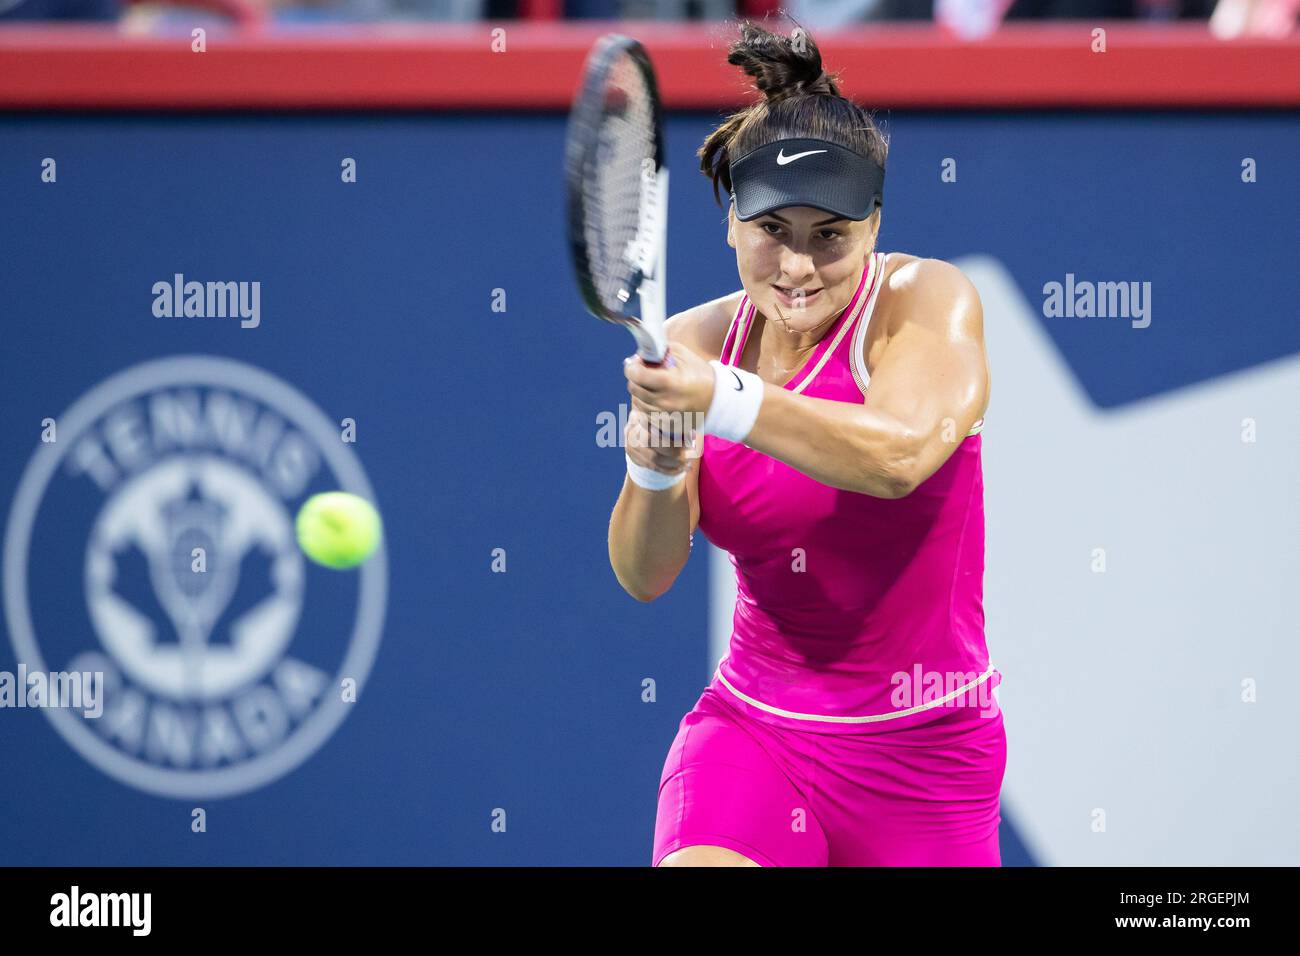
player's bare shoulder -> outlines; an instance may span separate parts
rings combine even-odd
[[[957,266],[944,260],[920,257],[900,252],[887,253],[879,308],[887,315],[887,334],[890,338],[899,331],[904,323],[916,321],[948,329],[951,333],[982,338],[982,311],[978,293],[971,281]]]
[[[665,328],[669,341],[681,343],[709,359],[715,359],[719,357],[733,318],[744,294],[742,290],[701,304],[674,315],[667,321]]]

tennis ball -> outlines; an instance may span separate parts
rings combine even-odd
[[[336,491],[316,494],[307,499],[298,512],[295,523],[297,539],[302,551],[316,563],[335,569],[347,569],[362,563],[374,552],[382,537],[382,524],[378,512],[368,501],[354,494]]]

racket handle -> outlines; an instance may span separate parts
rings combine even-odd
[[[653,367],[672,367],[674,363],[669,351],[666,348],[663,358],[659,361],[653,361],[638,353],[639,356],[644,364]]]

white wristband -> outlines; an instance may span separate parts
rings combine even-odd
[[[700,429],[704,434],[711,434],[732,442],[743,442],[755,424],[763,397],[763,380],[753,373],[713,360],[709,362],[714,371],[714,391],[711,403]]]
[[[685,470],[674,475],[665,474],[638,464],[625,453],[628,474],[632,481],[639,486],[648,490],[655,491],[663,490],[678,484],[685,476]]]

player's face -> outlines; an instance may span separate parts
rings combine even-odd
[[[878,211],[866,220],[837,219],[834,215],[810,206],[785,207],[745,223],[736,219],[733,206],[728,215],[728,244],[737,250],[738,267],[743,287],[760,312],[796,331],[813,330],[846,308],[858,285],[867,252],[873,251],[879,223]]]

